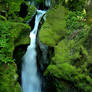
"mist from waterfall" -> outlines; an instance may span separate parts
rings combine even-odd
[[[41,92],[41,81],[39,76],[37,72],[37,62],[36,55],[37,57],[36,46],[36,38],[38,29],[39,23],[42,17],[45,13],[47,11],[37,10],[37,14],[35,18],[35,23],[34,28],[30,33],[30,45],[29,45],[25,54],[23,58],[22,71],[22,92]]]

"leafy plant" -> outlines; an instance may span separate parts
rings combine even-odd
[[[66,18],[66,23],[68,30],[67,34],[71,36],[70,38],[74,38],[74,39],[78,40],[82,38],[84,38],[88,35],[89,29],[89,27],[86,22],[86,13],[78,11],[74,12],[75,11],[71,12],[73,11],[69,11]]]

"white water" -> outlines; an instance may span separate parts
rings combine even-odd
[[[35,18],[35,25],[33,30],[32,31],[31,33],[30,31],[30,40],[31,40],[30,44],[27,49],[27,51],[23,58],[22,75],[22,92],[41,92],[41,81],[37,73],[36,55],[37,55],[36,50],[36,37],[38,29],[39,23],[42,17],[45,13],[45,11],[39,10],[37,10],[37,14]]]
[[[45,0],[45,5],[48,7],[52,6],[51,5],[51,0]]]

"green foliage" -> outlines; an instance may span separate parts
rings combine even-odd
[[[66,18],[67,23],[66,21],[68,29],[72,30],[76,29],[74,30],[81,29],[85,24],[86,18],[86,14],[82,13],[84,12],[78,12],[80,11],[75,12],[69,11]]]
[[[44,0],[36,0],[37,3],[40,4],[44,2]]]
[[[4,21],[0,21],[0,79],[3,79],[1,80],[0,81],[0,92],[21,92],[20,86],[18,82],[17,81],[18,74],[17,76],[16,71],[16,66],[14,62],[13,56],[13,52],[16,46],[20,45],[29,44],[29,35],[31,28],[30,30],[30,26],[26,25],[27,24],[12,22],[6,21],[2,22]]]
[[[29,43],[29,39],[28,35],[30,31],[30,27],[25,24],[21,23],[15,23],[11,22],[13,23],[6,21],[7,22],[0,21],[0,38],[1,36],[0,43],[0,50],[1,48],[0,53],[0,63],[4,62],[5,63],[9,62],[13,62],[13,56],[12,58],[13,54],[14,47],[19,45],[20,44],[25,44]],[[25,31],[25,35],[24,33]]]
[[[0,20],[5,21],[7,20],[5,17],[0,15]]]
[[[90,2],[88,6],[87,7],[87,19],[89,24],[92,24],[92,1],[90,0]]]
[[[17,81],[18,74],[17,76],[16,71],[16,67],[15,63],[10,63],[12,64],[0,64],[0,80],[1,78],[0,83],[0,92],[21,92],[21,89],[19,83]]]
[[[68,35],[72,36],[69,38],[74,38],[76,40],[83,39],[87,37],[89,31],[89,27],[86,22],[86,14],[83,12],[78,11],[76,12],[69,11],[66,18],[66,24],[68,29],[69,29],[67,33]],[[72,35],[70,35],[70,34],[71,34]]]
[[[53,39],[55,35],[55,38],[58,31],[59,30],[55,30],[55,28],[59,28],[57,24],[60,22],[55,22],[50,19],[52,18],[54,20],[54,14],[51,14],[53,15],[51,18],[50,15],[48,13],[47,15],[47,19],[46,21],[42,27],[40,33],[40,37],[41,41],[45,44],[49,45],[50,46],[54,46],[54,55],[51,59],[50,65],[48,67],[44,73],[44,76],[47,77],[47,81],[50,83],[50,81],[54,81],[49,85],[55,84],[53,86],[53,88],[56,88],[56,92],[60,92],[65,88],[67,87],[66,84],[64,88],[63,84],[61,83],[64,79],[67,84],[70,82],[75,87],[84,92],[91,92],[92,88],[92,84],[91,82],[92,80],[90,76],[87,68],[88,64],[88,53],[83,44],[85,40],[86,39],[87,39],[90,27],[87,25],[86,20],[86,14],[87,13],[78,11],[74,12],[70,11],[67,13],[66,20],[66,25],[68,30],[64,31],[65,33],[63,37],[64,37],[63,39],[57,38],[60,36],[58,35],[57,35],[58,37],[54,39]],[[41,35],[41,31],[42,33],[44,35]],[[47,20],[49,19],[49,23]],[[58,19],[56,18],[55,18],[56,20]],[[59,21],[61,20],[62,21],[60,18]],[[42,36],[43,39],[41,39]],[[52,80],[55,79],[55,81]],[[56,14],[58,14],[57,12]],[[57,41],[57,45],[56,43]],[[60,31],[61,33],[61,30]],[[61,36],[62,38],[62,35]],[[49,16],[49,18],[48,17]]]
[[[85,0],[63,0],[63,4],[71,10],[75,11],[79,11],[83,10],[83,9],[85,6]]]
[[[62,85],[60,80],[65,80],[68,82],[71,82],[72,85],[74,82],[75,87],[79,87],[77,88],[81,90],[84,92],[91,92],[92,88],[91,85],[92,87],[92,79],[88,76],[84,74],[81,73],[80,69],[76,68],[73,66],[67,63],[63,63],[61,64],[53,65],[49,65],[45,73],[44,72],[44,76],[48,76],[47,75],[56,79],[58,79],[54,81],[52,82],[54,83],[58,80],[59,80],[58,82],[59,86],[55,86],[56,90],[56,92],[60,92],[60,90],[63,90],[58,87],[62,86],[64,85]],[[49,80],[52,81],[52,80],[53,79]]]
[[[24,44],[29,44],[30,39],[29,38],[29,34],[31,29],[30,26],[26,25],[27,24],[20,23],[12,22],[10,27],[11,31],[10,34],[11,32],[11,36],[14,40],[14,44],[15,46],[19,46],[21,43],[21,45]],[[12,25],[12,23],[13,23],[13,24]]]
[[[35,7],[31,5],[32,6],[28,5],[28,13],[26,17],[24,19],[25,22],[28,21],[35,15],[36,11],[36,7]]]
[[[50,46],[55,46],[59,40],[63,38],[65,36],[66,32],[66,28],[65,15],[66,10],[65,9],[63,6],[58,6],[48,11],[46,15],[47,16],[46,20],[47,19],[44,24],[43,24],[41,29],[40,32],[40,38],[41,42]],[[58,17],[57,15],[58,13]]]
[[[19,83],[18,82],[17,77],[18,79],[18,75],[16,73],[17,68],[15,62],[14,62],[15,60],[13,56],[15,48],[20,45],[25,45],[29,44],[30,39],[29,38],[29,34],[31,29],[28,25],[23,23],[24,21],[25,20],[21,17],[19,17],[20,7],[21,3],[22,5],[23,0],[0,0],[0,92],[21,92],[21,88]],[[29,17],[30,14],[30,18],[31,18],[33,14],[36,9],[36,8],[32,6],[31,8],[29,7],[28,9],[29,15],[26,15]],[[26,20],[27,21],[28,21],[27,17]],[[18,62],[17,60],[16,62]]]
[[[23,1],[24,0],[1,0],[0,3],[0,7],[1,5],[0,10],[3,11],[3,10],[5,11],[9,14],[8,15],[16,16],[16,12],[17,14],[20,10],[20,6]],[[7,11],[8,9],[8,13]],[[3,5],[2,6],[2,4],[3,4]]]
[[[58,64],[66,62],[70,63],[79,58],[80,58],[80,51],[79,53],[80,49],[79,48],[81,47],[77,47],[76,43],[72,40],[71,41],[65,40],[64,40],[60,42],[59,43],[56,47],[55,45],[55,55],[52,59],[54,64]]]
[[[1,48],[0,53],[0,63],[3,62],[7,63],[8,62],[12,62],[13,60],[12,59],[10,50],[8,49],[9,47],[8,43],[10,34],[8,31],[9,25],[11,24],[7,23],[6,24],[0,21],[0,38],[1,36],[0,43],[0,50]]]

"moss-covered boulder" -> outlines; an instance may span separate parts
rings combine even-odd
[[[1,35],[2,39],[0,39],[1,43],[0,42],[0,47],[2,47],[1,50],[2,52],[0,53],[4,52],[3,55],[6,51],[6,54],[8,51],[9,55],[10,56],[7,55],[8,58],[13,56],[13,52],[15,47],[21,45],[29,44],[29,40],[30,42],[29,38],[29,34],[31,29],[30,30],[30,26],[27,25],[22,23],[18,23],[6,21],[5,22],[1,21],[0,22],[0,34],[1,32],[0,37]],[[4,60],[2,58],[3,62],[5,60],[5,62],[8,62],[4,59]],[[8,50],[9,51],[6,50],[7,48]]]
[[[13,1],[15,0],[0,0],[0,10],[1,12],[5,11],[7,13],[7,17],[10,15],[15,16],[16,16],[16,15],[20,10],[20,6],[23,1],[24,0]]]
[[[64,7],[62,6],[57,6],[57,7],[52,9],[47,12],[46,16],[46,20],[44,24],[42,25],[39,35],[40,39],[42,43],[50,46],[55,46],[58,42],[59,40],[64,38],[66,33],[66,26],[65,15],[66,11]],[[57,15],[58,13],[58,17]]]
[[[14,39],[14,45],[15,47],[21,45],[29,44],[30,38],[29,40],[29,35],[31,30],[30,26],[27,25],[22,23],[15,23],[11,24],[11,25],[9,29],[12,29],[10,31],[12,39],[13,37]]]
[[[49,76],[45,78],[47,79],[47,85],[54,85],[52,86],[48,86],[48,92],[50,92],[52,89],[53,91],[52,87],[53,89],[54,87],[54,91],[52,92],[62,92],[60,91],[65,92],[70,92],[67,90],[66,89],[74,90],[73,91],[74,92],[75,89],[76,92],[84,91],[82,92],[91,92],[92,88],[91,85],[92,87],[92,81],[91,77],[87,76],[87,75],[82,73],[80,69],[76,68],[68,63],[61,63],[63,64],[51,65],[49,66],[44,74],[46,77],[47,75]],[[75,87],[74,88],[74,89],[71,88]],[[72,85],[73,87],[70,86]],[[65,84],[66,82],[66,86]]]

